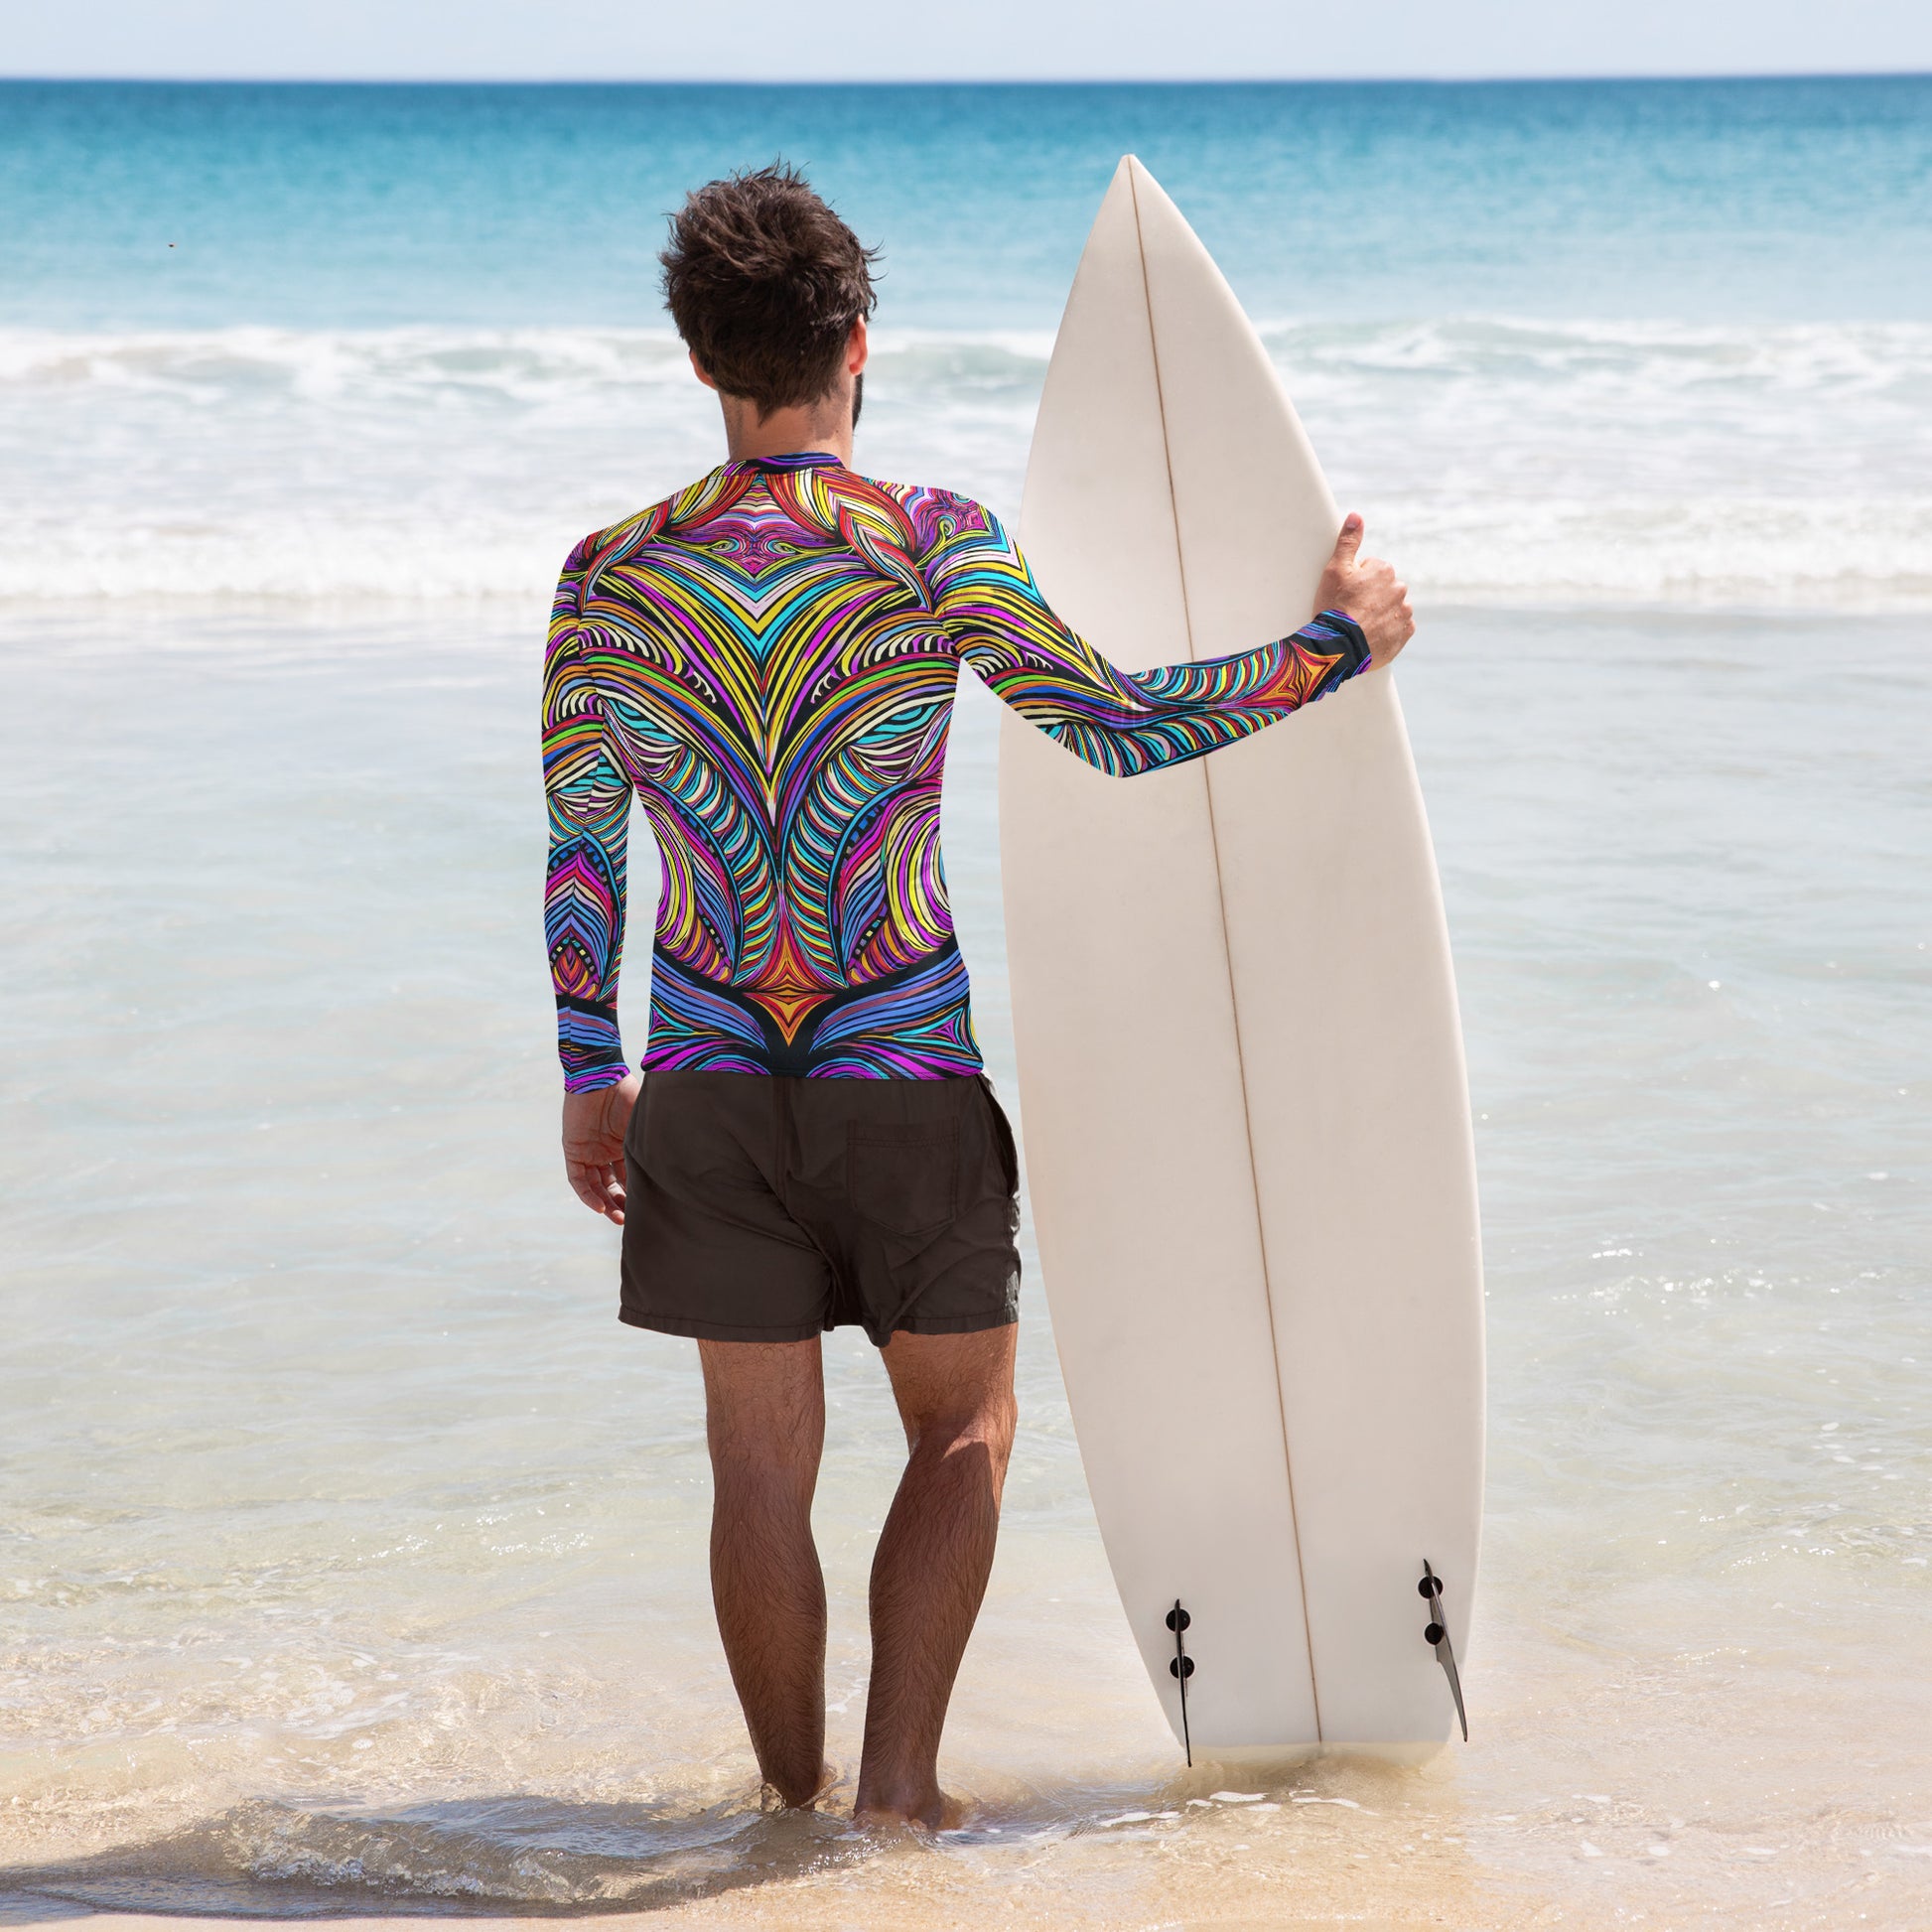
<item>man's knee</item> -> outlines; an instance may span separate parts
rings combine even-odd
[[[983,1449],[997,1471],[1004,1472],[1009,1460],[1017,1428],[1018,1406],[1011,1384],[978,1391],[967,1401],[941,1403],[906,1418],[913,1453],[948,1454],[962,1450]]]
[[[796,1495],[808,1508],[822,1457],[823,1420],[815,1415],[787,1414],[766,1409],[714,1411],[708,1418],[707,1439],[715,1484],[741,1492],[760,1491]]]
[[[1011,1327],[949,1335],[895,1334],[885,1354],[911,1452],[928,1456],[978,1447],[988,1456],[996,1475],[1004,1473],[1018,1420],[1014,1390],[1015,1332]]]

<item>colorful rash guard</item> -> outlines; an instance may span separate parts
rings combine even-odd
[[[1345,614],[1326,612],[1292,636],[1223,658],[1131,674],[1115,669],[1053,615],[998,519],[967,497],[863,479],[826,454],[731,462],[663,502],[579,544],[561,573],[547,648],[542,758],[550,823],[545,921],[568,1090],[594,1091],[625,1076],[616,1006],[624,916],[626,825],[633,793],[654,834],[662,869],[645,1066],[792,1076],[928,1079],[969,1075],[981,1068],[939,856],[941,778],[960,662],[970,664],[1001,699],[1105,773],[1132,775],[1206,754],[1280,719],[1367,667],[1363,633]]]

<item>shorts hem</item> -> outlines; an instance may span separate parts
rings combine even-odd
[[[1016,1307],[995,1311],[953,1316],[904,1316],[883,1337],[867,1322],[828,1323],[821,1321],[806,1325],[755,1326],[620,1309],[619,1319],[622,1324],[685,1338],[731,1341],[779,1342],[811,1340],[837,1326],[861,1326],[875,1346],[884,1347],[893,1333],[953,1334],[984,1331],[1016,1324],[1020,1316]]]
[[[896,1322],[892,1331],[933,1335],[978,1332],[1015,1324],[1019,1318],[1018,1310],[1011,1308],[997,1311],[944,1317],[908,1315]],[[871,1335],[876,1345],[880,1345],[877,1335]]]
[[[618,1319],[624,1324],[676,1336],[701,1339],[775,1342],[811,1340],[823,1332],[823,1324],[816,1321],[806,1325],[760,1326],[729,1323],[696,1318],[636,1311],[621,1308]]]

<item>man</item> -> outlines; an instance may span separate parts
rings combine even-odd
[[[868,251],[798,175],[776,166],[709,184],[677,214],[663,259],[667,300],[699,380],[719,393],[729,460],[675,496],[580,543],[564,566],[550,636],[542,717],[551,837],[546,913],[566,1088],[562,1140],[571,1186],[623,1230],[621,1318],[699,1343],[715,1488],[710,1567],[721,1637],[763,1777],[787,1806],[809,1806],[823,1790],[825,1597],[809,1520],[824,1424],[819,1336],[856,1321],[881,1349],[907,1435],[909,1459],[880,1539],[871,1580],[872,1669],[855,1815],[939,1829],[953,1814],[935,1775],[944,1711],[988,1578],[1015,1419],[1017,1166],[1010,1129],[981,1070],[939,859],[940,784],[951,704],[961,663],[1071,753],[1125,776],[1213,751],[1391,660],[1414,630],[1405,592],[1388,565],[1359,558],[1360,518],[1345,521],[1309,624],[1212,665],[1124,674],[1054,618],[998,519],[969,498],[866,479],[850,468],[874,297]],[[642,1080],[626,1071],[617,1023],[627,818],[633,794],[653,832],[663,871]]]

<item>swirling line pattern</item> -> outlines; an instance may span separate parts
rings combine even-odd
[[[729,463],[662,503],[578,545],[559,579],[546,658],[542,759],[551,826],[545,925],[568,1089],[592,1091],[624,1077],[616,1003],[622,942],[628,806],[634,792],[654,835],[663,875],[653,957],[647,1066],[831,1077],[954,1077],[979,1070],[965,968],[954,938],[939,844],[941,778],[959,663],[969,663],[1002,699],[1096,768],[1125,776],[1202,755],[1282,718],[1367,666],[1360,628],[1329,611],[1293,636],[1226,658],[1132,674],[1115,669],[1053,615],[997,518],[969,498],[863,479],[826,455]]]

